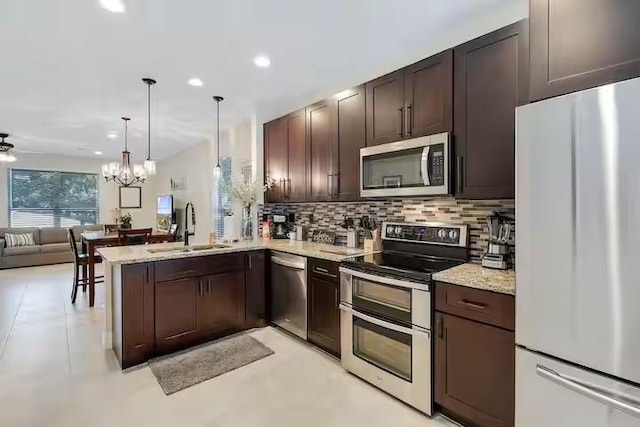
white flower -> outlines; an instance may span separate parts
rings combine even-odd
[[[260,190],[263,192],[270,188],[270,185],[260,185],[256,182],[245,182],[240,176],[229,183],[223,184],[221,187],[221,191],[232,198],[241,202],[245,207],[254,204],[257,200],[257,195]]]

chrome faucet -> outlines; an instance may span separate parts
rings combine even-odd
[[[193,236],[195,233],[195,225],[196,225],[194,205],[190,202],[188,202],[185,209],[185,215],[184,238],[184,245],[188,247],[189,241],[189,236]],[[189,207],[191,207],[191,221],[194,228],[194,232],[189,232]]]

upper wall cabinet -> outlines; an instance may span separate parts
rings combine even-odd
[[[360,149],[366,147],[365,84],[352,89],[344,91],[332,98],[335,103],[333,116],[335,125],[333,126],[334,136],[333,163],[334,164],[331,190],[333,200],[352,201],[360,199],[359,163],[360,159]]]
[[[528,27],[526,19],[461,45],[454,50],[454,120],[456,187],[456,196],[461,198],[482,199],[514,198],[515,191],[515,107],[528,101]]]
[[[272,182],[272,187],[266,191],[266,201],[271,203],[285,201],[285,182],[288,178],[288,162],[287,125],[286,116],[264,124],[264,160],[265,182]]]
[[[359,149],[365,147],[366,137],[365,114],[365,90],[363,85],[352,89],[343,91],[335,96],[312,105],[306,108],[307,142],[308,163],[307,168],[309,188],[308,192],[309,200],[318,201],[340,200],[351,201],[359,199]]]
[[[266,197],[267,202],[302,201],[306,200],[306,152],[305,129],[305,111],[304,109],[264,124],[265,160],[265,181],[274,184],[267,192]]]
[[[367,147],[451,130],[452,68],[452,51],[446,51],[367,83],[366,90]]]
[[[531,100],[534,101],[640,76],[640,0],[530,0],[531,64]]]

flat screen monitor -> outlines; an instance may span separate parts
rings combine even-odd
[[[156,222],[156,228],[161,231],[170,231],[171,226],[173,217],[173,195],[160,195],[157,199]]]

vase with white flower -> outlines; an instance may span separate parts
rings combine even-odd
[[[230,198],[238,202],[242,205],[243,218],[242,219],[242,236],[244,240],[249,240],[253,238],[253,229],[252,206],[256,203],[258,193],[266,191],[270,187],[269,184],[263,185],[259,184],[255,181],[247,182],[242,179],[238,179],[228,183],[222,184],[221,191],[228,195]]]

